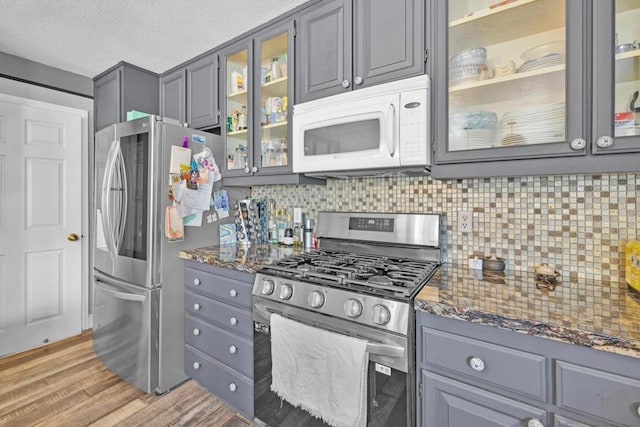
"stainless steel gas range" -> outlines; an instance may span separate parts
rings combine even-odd
[[[320,212],[318,219],[319,249],[287,257],[258,271],[253,289],[254,347],[254,396],[255,426],[309,426],[328,425],[305,411],[290,404],[271,391],[272,370],[270,326],[272,314],[276,314],[312,327],[365,340],[369,363],[366,385],[367,395],[367,426],[415,426],[416,403],[414,298],[440,266],[440,216],[435,214],[397,214]]]

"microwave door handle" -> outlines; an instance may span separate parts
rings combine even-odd
[[[102,199],[102,216],[103,228],[105,232],[105,238],[109,253],[112,257],[116,256],[112,216],[111,195],[112,182],[114,177],[115,159],[115,155],[117,148],[118,142],[116,139],[112,144],[108,154],[103,178]]]
[[[395,123],[395,106],[391,103],[389,106],[387,118],[388,131],[387,140],[387,146],[390,156],[390,157],[394,157],[395,153],[395,131],[394,127]]]

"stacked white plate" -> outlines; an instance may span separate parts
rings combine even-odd
[[[517,72],[520,73],[535,70],[552,66],[564,64],[565,62],[565,55],[563,54],[554,53],[546,56],[528,61],[524,63],[518,68]]]
[[[502,117],[499,123],[496,138],[497,142],[502,145],[529,144],[539,144],[546,143],[561,142],[566,140],[566,104],[564,102],[524,108],[505,113]]]
[[[493,146],[493,129],[462,129],[460,130],[451,130],[449,134],[449,150],[454,151],[474,149],[488,148]]]

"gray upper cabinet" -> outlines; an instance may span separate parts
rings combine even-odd
[[[163,116],[178,120],[182,123],[186,123],[190,127],[198,129],[213,127],[219,125],[219,105],[218,78],[219,66],[217,53],[213,53],[195,60],[180,68],[165,74],[160,79],[160,100],[161,106],[160,111]]]
[[[246,39],[239,41],[221,52],[221,77],[222,109],[225,124],[220,130],[223,138],[224,162],[221,166],[224,185],[239,186],[296,183],[323,183],[324,181],[292,173],[292,153],[290,145],[293,83],[294,67],[294,21],[290,19],[272,25]]]
[[[640,92],[640,48],[632,43],[640,39],[640,32],[637,24],[640,20],[640,2],[631,0],[606,0],[594,2],[594,75],[593,106],[594,110],[593,131],[591,142],[593,152],[598,155],[602,154],[640,152]]]
[[[185,78],[185,69],[181,69],[162,76],[160,79],[160,113],[162,116],[178,120],[182,123],[186,123]]]
[[[296,48],[298,68],[296,74],[296,103],[303,102],[389,81],[424,73],[425,57],[424,2],[419,0],[336,0],[328,2],[321,2],[319,6],[303,11],[299,16],[299,24]]]
[[[532,175],[562,173],[595,173],[636,171],[640,156],[640,129],[632,103],[640,88],[638,73],[640,50],[634,48],[633,41],[638,37],[636,24],[640,18],[640,2],[624,0],[605,0],[590,3],[579,0],[537,0],[509,3],[489,9],[482,0],[462,2],[438,0],[432,4],[437,37],[434,42],[436,62],[432,69],[435,97],[433,142],[435,151],[432,173],[435,178]]]
[[[206,56],[186,66],[186,86],[187,94],[186,98],[187,104],[186,112],[187,122],[192,128],[202,128],[215,126],[219,124],[219,111],[218,104],[219,100],[218,91],[218,55],[215,53]]]
[[[126,121],[126,112],[135,110],[150,114],[158,114],[159,110],[158,75],[154,73],[124,62],[120,63],[94,78],[94,91],[95,97],[94,101],[95,129],[97,131],[111,124]]]

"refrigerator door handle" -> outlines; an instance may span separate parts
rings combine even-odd
[[[121,146],[118,142],[117,146],[116,159],[115,161],[118,179],[118,190],[119,200],[117,213],[118,217],[116,222],[117,228],[115,247],[119,250],[120,246],[121,246],[125,230],[127,210],[127,197],[128,199],[127,190],[128,192],[127,184],[126,169]]]
[[[107,157],[103,179],[102,196],[102,216],[103,228],[105,232],[105,238],[109,253],[114,259],[117,254],[114,238],[114,234],[111,207],[111,199],[110,195],[114,172],[116,151],[119,144],[119,140],[114,140],[111,146]]]
[[[116,284],[120,283],[123,284],[127,284],[119,279],[111,278],[99,272],[94,270],[95,279],[95,283],[98,288],[114,297],[118,299],[132,301],[140,302],[144,303],[146,300],[146,295],[137,293],[129,292],[125,292],[111,285],[109,282]]]

